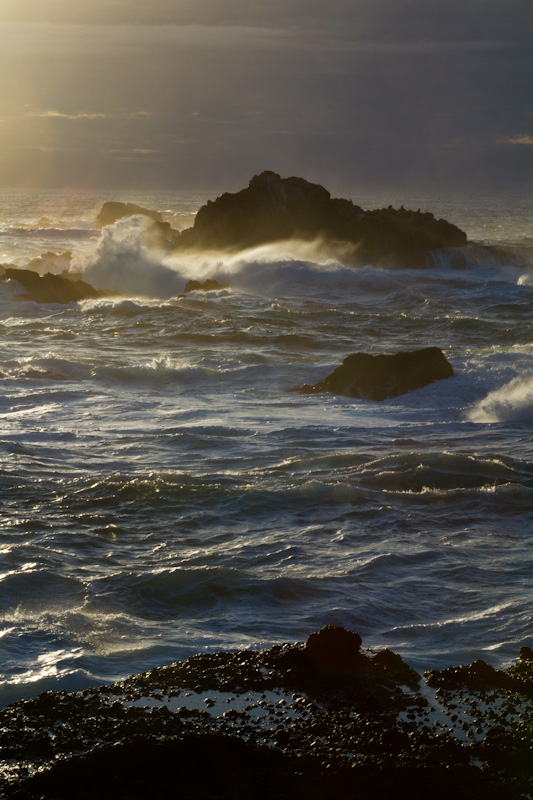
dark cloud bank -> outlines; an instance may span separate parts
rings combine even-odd
[[[236,188],[265,167],[284,174],[299,174],[338,189],[356,186],[468,189],[530,189],[533,181],[533,117],[531,107],[533,21],[530,0],[444,0],[438,3],[416,0],[335,0],[327,5],[309,0],[259,2],[202,0],[175,2],[53,2],[36,2],[2,4],[0,22],[13,32],[9,66],[29,93],[25,98],[27,169],[37,168],[43,159],[54,161],[46,176],[59,184]],[[14,165],[9,173],[4,164],[3,185],[17,179]],[[3,71],[4,96],[15,96]],[[24,44],[17,52],[17,35]]]

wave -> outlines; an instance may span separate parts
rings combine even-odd
[[[471,244],[464,247],[442,248],[430,252],[427,257],[427,266],[442,269],[469,269],[481,266],[489,267],[504,266],[524,267],[533,265],[533,247],[520,246],[490,245]]]
[[[533,423],[533,375],[525,378],[521,377],[514,379],[505,385],[491,392],[483,399],[467,411],[467,419],[472,422],[479,423],[497,423],[501,422],[522,423]]]
[[[134,317],[150,311],[164,307],[160,300],[147,298],[127,298],[127,299],[113,297],[103,298],[83,300],[78,302],[83,314],[111,314],[118,317]]]
[[[25,567],[18,571],[13,570],[0,576],[0,608],[3,618],[9,622],[16,622],[22,617],[29,615],[38,615],[51,610],[64,610],[66,606],[77,606],[84,602],[86,593],[85,584],[80,580],[60,575],[49,569],[37,568],[36,564],[28,563]]]
[[[254,372],[262,371],[262,368],[241,366],[234,368],[213,368],[209,366],[199,366],[191,364],[181,364],[168,357],[160,357],[147,364],[141,365],[96,366],[92,374],[97,380],[110,381],[121,384],[133,384],[156,388],[160,386],[162,388],[169,383],[196,388],[203,383],[233,383],[236,378],[242,379],[246,374],[252,382]]]
[[[47,247],[60,246],[64,247],[68,245],[73,246],[82,245],[93,240],[100,235],[100,231],[90,228],[64,228],[60,227],[54,228],[27,228],[16,227],[0,229],[0,241],[17,246],[17,242],[28,245],[32,250],[40,245],[44,247]]]
[[[21,294],[22,287],[17,282],[10,280],[11,281],[0,282],[0,301],[6,301],[10,303]]]
[[[182,293],[186,280],[174,270],[164,265],[156,256],[152,256],[142,243],[141,235],[147,224],[139,216],[117,221],[114,225],[104,228],[98,242],[92,246],[79,249],[73,254],[72,269],[83,273],[83,278],[97,288],[118,292],[124,295],[138,295],[156,298],[167,298]]]
[[[67,359],[59,358],[52,354],[39,357],[26,357],[21,359],[1,363],[3,377],[39,379],[63,381],[84,380],[90,376],[90,367],[82,362],[74,362]]]
[[[0,236],[11,237],[23,237],[23,238],[36,236],[43,237],[50,236],[51,238],[58,237],[62,238],[67,237],[84,239],[96,236],[101,232],[92,225],[79,219],[75,221],[70,221],[69,224],[58,222],[52,222],[48,225],[32,224],[22,224],[8,225],[0,228]]]
[[[106,612],[127,610],[129,614],[133,614],[144,619],[161,620],[182,616],[184,612],[194,617],[224,609],[229,613],[229,606],[234,605],[270,606],[274,608],[315,599],[328,592],[328,587],[309,579],[285,577],[259,580],[245,571],[223,567],[191,568],[176,567],[157,571],[151,574],[119,573],[94,581],[92,587],[94,594],[88,610],[100,608]]]
[[[104,228],[98,242],[90,247],[79,249],[73,256],[72,269],[83,273],[84,279],[98,288],[119,292],[124,295],[169,299],[184,292],[187,281],[192,278],[202,280],[215,277],[221,284],[227,284],[242,291],[252,291],[275,287],[279,282],[289,286],[293,281],[301,285],[310,280],[327,285],[330,271],[340,271],[346,278],[353,277],[353,271],[336,264],[308,262],[300,259],[297,244],[293,244],[289,254],[283,244],[255,248],[237,255],[222,257],[203,253],[160,256],[160,252],[150,251],[142,241],[147,222],[139,217],[131,217]]]
[[[91,228],[33,228],[25,232],[31,237],[38,237],[44,239],[65,239],[65,238],[83,241],[89,239],[91,239],[98,235],[99,231]]]
[[[368,265],[364,267],[347,266],[325,254],[321,242],[287,241],[264,245],[234,254],[160,252],[148,249],[143,236],[146,230],[146,219],[131,216],[104,228],[98,240],[74,251],[71,270],[82,272],[85,280],[98,288],[118,292],[123,295],[167,299],[182,294],[189,279],[203,280],[213,278],[237,291],[246,292],[321,290],[333,290],[341,292],[378,292],[396,285],[415,284],[420,281],[420,269],[387,270]],[[451,248],[433,251],[428,257],[428,266],[436,270],[454,272],[482,267],[486,268],[525,267],[533,263],[533,248],[470,245],[463,248]]]
[[[447,452],[422,454],[413,452],[390,456],[364,465],[358,472],[357,479],[364,486],[387,491],[419,493],[429,490],[482,489],[487,486],[495,486],[519,481],[519,474],[515,464],[501,457],[489,458]]]
[[[131,295],[138,295],[167,299],[183,292],[188,278],[215,277],[222,283],[244,291],[271,289],[281,283],[287,286],[295,282],[301,287],[303,283],[322,281],[326,284],[331,275],[319,274],[325,270],[331,273],[331,266],[299,260],[293,255],[288,257],[282,245],[260,247],[237,255],[220,258],[203,254],[161,257],[149,251],[141,241],[145,223],[141,218],[128,218],[104,229],[100,240],[95,248],[83,254],[77,253],[73,259],[73,268],[82,269],[86,280],[98,287]],[[353,276],[353,271],[335,264],[333,270],[342,272],[348,280]]]
[[[276,513],[293,513],[311,504],[315,509],[344,508],[343,514],[372,514],[376,502],[385,502],[401,509],[452,503],[464,508],[484,506],[495,509],[501,506],[519,513],[531,500],[531,477],[527,467],[516,461],[500,456],[485,457],[443,453],[406,453],[375,460],[367,457],[355,467],[358,456],[351,453],[336,459],[337,465],[314,461],[313,457],[300,458],[273,468],[253,468],[246,460],[234,465],[231,474],[221,472],[208,475],[196,475],[187,473],[159,472],[136,476],[118,472],[98,481],[70,480],[68,491],[62,488],[62,509],[71,511],[111,505],[118,507],[139,502],[158,509],[160,515],[164,510],[179,509],[188,514],[201,507],[216,507],[244,519]],[[186,454],[193,451],[200,453],[218,448],[235,453],[237,437],[239,449],[247,448],[251,431],[185,426],[157,434],[157,446]]]
[[[264,374],[264,366],[255,364],[227,366],[196,365],[167,356],[157,357],[144,364],[117,363],[113,364],[98,364],[95,360],[81,361],[73,361],[50,355],[39,357],[28,357],[18,360],[0,362],[1,376],[5,378],[23,378],[35,380],[58,381],[93,381],[123,385],[133,385],[149,388],[163,388],[170,384],[187,388],[216,383],[233,385],[237,379],[240,382],[244,380],[250,385],[256,384],[257,376]]]

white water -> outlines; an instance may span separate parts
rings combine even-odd
[[[260,248],[231,259],[186,259],[146,251],[141,242],[143,223],[129,219],[99,233],[92,222],[105,196],[25,194],[0,192],[1,258],[23,265],[41,252],[74,250],[74,265],[93,283],[126,296],[63,306],[15,301],[16,288],[0,284],[0,482],[1,494],[0,583],[2,703],[57,687],[74,688],[109,680],[206,649],[263,645],[301,639],[328,622],[358,630],[367,646],[391,646],[418,669],[484,658],[496,665],[515,659],[521,644],[531,644],[533,347],[532,286],[526,254],[531,243],[532,216],[525,201],[474,200],[352,198],[367,207],[392,204],[432,210],[464,228],[479,244],[501,247],[458,268],[452,257],[441,254],[429,270],[348,269],[293,244]],[[351,351],[385,352],[428,345],[440,346],[454,367],[455,377],[383,403],[287,393],[287,389],[324,378]],[[164,211],[169,221],[189,220],[203,198],[195,195],[110,195]],[[229,288],[179,296],[188,278],[216,277]]]

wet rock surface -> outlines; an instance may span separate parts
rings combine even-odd
[[[326,392],[353,397],[380,401],[400,395],[425,386],[435,381],[454,376],[453,368],[439,348],[431,347],[418,350],[398,352],[394,354],[384,354],[372,355],[364,353],[356,353],[348,356],[338,368],[323,380],[312,386],[306,384],[292,391],[303,393],[319,393]]]
[[[474,665],[455,668],[451,683],[449,670],[428,673],[429,687],[396,653],[363,650],[359,635],[329,626],[298,645],[279,645],[261,652],[249,651],[209,653],[128,678],[113,685],[76,693],[48,692],[32,700],[17,702],[0,711],[1,791],[4,797],[32,800],[39,798],[169,798],[304,798],[357,797],[363,790],[375,797],[413,798],[444,797],[526,798],[533,789],[533,660],[523,657],[505,672]],[[482,686],[471,687],[470,672],[486,676]]]

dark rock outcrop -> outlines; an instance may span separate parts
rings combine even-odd
[[[426,266],[426,254],[432,249],[466,245],[467,237],[460,229],[442,219],[438,220],[431,214],[389,208],[367,212],[347,199],[333,199],[325,188],[297,177],[282,178],[274,172],[266,171],[251,180],[248,187],[234,194],[226,193],[199,209],[193,227],[182,232],[175,246],[180,249],[240,250],[266,243],[290,239],[315,240],[322,242],[322,249],[350,264],[372,264],[382,266]]]
[[[319,631],[310,635],[307,640],[304,652],[315,666],[322,669],[345,672],[357,668],[362,657],[359,652],[362,641],[360,635],[337,626],[327,625]]]
[[[86,299],[93,299],[113,295],[110,292],[96,289],[88,283],[74,276],[74,280],[67,276],[48,273],[42,276],[31,270],[8,267],[4,267],[0,276],[0,280],[13,280],[25,290],[15,299],[26,300],[31,300],[37,303],[59,303],[63,304],[80,301]]]
[[[429,686],[449,690],[464,686],[475,691],[487,691],[493,689],[516,691],[520,692],[526,689],[526,684],[518,678],[512,675],[512,671],[504,672],[496,669],[484,661],[480,659],[470,664],[446,668],[440,671],[434,670],[427,671],[424,676]]]
[[[144,233],[143,239],[147,246],[161,249],[222,251],[233,252],[277,241],[294,240],[313,242],[320,254],[333,257],[350,266],[369,264],[385,267],[425,267],[428,263],[428,252],[449,248],[461,248],[467,244],[466,234],[454,225],[427,212],[388,208],[366,211],[348,199],[332,198],[329,191],[322,186],[298,177],[281,178],[276,172],[266,171],[253,177],[247,188],[235,193],[225,193],[200,208],[196,215],[193,227],[179,232],[163,221],[159,213],[134,204],[112,201],[104,203],[96,221],[101,228],[127,216],[144,215],[154,220],[154,225]]]
[[[419,350],[399,352],[395,354],[372,355],[363,353],[356,353],[348,356],[328,377],[312,386],[306,384],[294,390],[303,393],[319,393],[326,392],[358,398],[374,400],[383,400],[404,394],[438,380],[453,376],[453,369],[439,348],[431,347]]]
[[[162,222],[162,218],[159,212],[147,209],[141,206],[131,203],[127,203],[115,201],[109,201],[104,203],[97,217],[97,225],[101,228],[112,224],[120,219],[136,215],[142,215],[150,218],[157,222]]]
[[[518,800],[529,797],[533,780],[530,677],[494,669],[484,662],[425,674],[429,685],[421,688],[419,675],[394,652],[361,650],[361,637],[340,627],[327,626],[302,643],[277,645],[267,650],[205,653],[125,679],[115,684],[73,693],[54,691],[0,709],[0,796],[20,800],[71,798],[113,800],[120,795],[133,800],[179,798],[211,800],[215,798],[328,800],[332,797],[412,798]],[[316,663],[314,656],[335,653],[335,670]],[[533,663],[520,658],[522,667]]]
[[[332,200],[329,192],[323,187],[295,177],[283,179],[275,173],[267,171],[252,178],[247,188],[235,193],[225,193],[199,209],[193,228],[182,233],[181,245],[211,249],[239,250],[269,242],[293,238],[312,239],[322,236],[342,240],[348,240],[351,229],[362,217],[364,212],[348,200]]]

